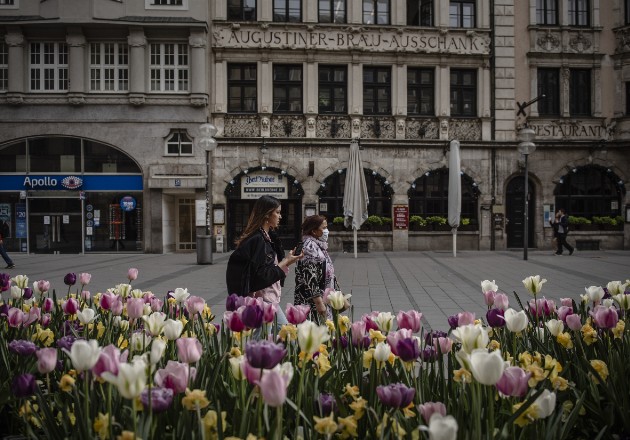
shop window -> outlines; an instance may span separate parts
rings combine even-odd
[[[84,158],[90,158],[84,161],[84,168],[86,173],[111,173],[116,174],[121,173],[138,174],[142,172],[138,165],[128,156],[124,153],[110,146],[96,142],[83,140]]]
[[[68,48],[66,43],[54,43],[30,43],[29,69],[30,87],[30,91],[55,92],[64,92],[68,90]]]
[[[435,216],[448,217],[448,199],[449,171],[447,167],[439,169],[428,171],[422,176],[415,180],[408,191],[410,215],[416,215],[424,217]],[[471,223],[477,223],[477,208],[479,193],[478,187],[471,177],[462,172],[461,177],[462,200],[461,209],[461,217],[471,219]]]
[[[626,106],[626,116],[630,115],[630,82],[625,82],[625,86]]]
[[[570,69],[570,83],[569,87],[570,91],[570,112],[571,116],[591,116],[591,71],[586,69]]]
[[[539,25],[558,25],[558,0],[536,0],[536,23]]]
[[[26,150],[26,141],[22,141],[17,143],[12,144],[0,149],[0,173],[6,173],[25,172],[27,171]]]
[[[568,7],[569,25],[574,26],[585,27],[590,25],[590,4],[589,0],[568,0]]]
[[[334,217],[344,217],[343,208],[343,200],[345,187],[346,169],[342,169],[327,177],[322,183],[317,193],[319,200],[319,211],[321,215],[325,215],[329,223],[332,224]],[[367,189],[369,195],[368,214],[384,217],[391,217],[391,210],[392,206],[391,199],[393,194],[393,190],[385,178],[375,171],[364,168],[364,172]]]
[[[477,73],[475,70],[451,69],[450,76],[450,94],[451,92],[450,104],[451,116],[468,117],[476,116],[477,112],[476,98],[477,92]]]
[[[625,11],[625,15],[624,13],[625,19],[625,23],[626,25],[630,24],[630,0],[626,0],[624,1]]]
[[[273,103],[274,113],[302,113],[303,100],[302,95],[303,84],[302,77],[302,65],[274,65],[273,70]]]
[[[158,92],[187,92],[189,88],[189,65],[188,44],[164,43],[152,43],[150,46],[150,85],[151,91]]]
[[[363,24],[371,24],[386,25],[390,24],[390,4],[389,0],[363,0]]]
[[[90,91],[113,92],[124,92],[128,91],[129,85],[129,62],[128,45],[123,43],[90,43]]]
[[[346,23],[346,0],[318,0],[318,21],[321,23]]]
[[[256,64],[228,64],[228,112],[243,113],[255,113],[257,110],[257,68]]]
[[[145,9],[178,9],[176,10],[188,9],[188,0],[145,0]]]
[[[76,173],[81,172],[81,139],[64,137],[51,137],[47,138],[34,138],[28,140],[28,146],[29,158],[28,163],[31,172],[55,172]]]
[[[434,69],[415,68],[409,67],[407,77],[407,109],[408,115],[413,115],[434,116],[434,92],[435,86]]]
[[[391,115],[391,67],[382,67],[364,66],[363,71],[363,113],[366,115]]]
[[[245,21],[256,21],[256,0],[228,0],[228,20]]]
[[[476,19],[476,6],[474,1],[466,0],[450,0],[449,11],[449,26],[455,28],[474,28]]]
[[[8,48],[6,44],[0,41],[0,92],[7,91],[8,87]]]
[[[545,96],[545,98],[537,101],[539,116],[556,116],[560,114],[560,102],[559,85],[560,71],[556,68],[539,68],[537,72],[537,78],[538,96]]]
[[[19,6],[19,0],[0,0],[0,9],[17,9]]]
[[[341,66],[319,65],[318,70],[318,76],[319,80],[318,87],[319,114],[323,114],[327,113],[336,114],[346,113],[347,97],[346,93],[347,87],[347,66]]]
[[[166,143],[166,156],[191,156],[193,153],[193,144],[191,138],[187,135],[185,131],[177,130],[171,134]]]
[[[414,26],[433,26],[434,15],[433,14],[433,0],[407,0],[407,25]]]
[[[301,22],[301,0],[273,0],[273,22]]]
[[[85,251],[141,251],[143,247],[143,196],[141,192],[130,192],[119,194],[113,194],[105,192],[87,192],[84,205],[86,217],[91,224],[91,235],[86,235]]]
[[[625,188],[624,183],[610,168],[606,168],[596,165],[589,165],[574,168],[561,178],[554,190],[555,201],[556,207],[565,209],[568,215],[589,218],[596,216],[608,216],[615,217],[621,215],[621,204],[625,196]]]

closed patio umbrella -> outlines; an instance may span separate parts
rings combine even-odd
[[[461,209],[461,176],[460,171],[461,167],[460,156],[460,143],[456,140],[450,141],[449,168],[448,206],[448,224],[452,227],[453,239],[453,256],[456,257],[457,241],[457,229],[460,223]]]
[[[368,217],[368,206],[369,200],[366,182],[360,155],[359,143],[357,139],[352,139],[350,146],[350,153],[346,176],[343,203],[345,228],[352,227],[353,231],[354,257],[357,258],[357,231]]]

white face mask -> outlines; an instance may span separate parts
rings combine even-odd
[[[323,231],[322,229],[322,236],[319,238],[323,241],[327,242],[329,234],[329,230],[328,229],[324,229]]]

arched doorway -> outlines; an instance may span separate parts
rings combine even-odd
[[[524,205],[525,181],[524,176],[516,176],[508,183],[506,191],[506,218],[507,248],[516,248],[523,247],[524,243]],[[530,178],[528,180],[528,194],[529,198],[528,211],[528,247],[534,247],[535,205],[535,189]]]
[[[243,232],[254,204],[261,195],[271,195],[279,199],[281,203],[282,220],[277,232],[285,249],[292,249],[300,239],[300,234],[302,219],[302,202],[303,190],[299,182],[282,170],[269,167],[256,167],[241,173],[232,180],[226,188],[225,193],[227,200],[227,216],[226,220],[227,248],[231,250],[235,248],[234,242]]]

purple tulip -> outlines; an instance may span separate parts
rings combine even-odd
[[[38,371],[42,374],[47,374],[51,372],[56,368],[57,364],[58,354],[57,349],[53,348],[42,348],[35,353],[37,358],[37,365]]]
[[[503,309],[493,308],[487,311],[486,315],[486,319],[490,327],[495,328],[503,327],[505,324],[504,313]]]
[[[23,299],[27,300],[32,298],[33,294],[33,290],[32,289],[27,287],[27,288],[24,289],[23,294]]]
[[[367,334],[366,329],[366,325],[365,321],[361,320],[362,321],[357,321],[351,324],[351,341],[354,346],[359,346],[359,344],[362,344],[364,339]]]
[[[422,326],[421,319],[423,314],[415,310],[410,310],[406,312],[399,311],[396,318],[399,329],[408,329],[415,333],[419,332]]]
[[[150,401],[151,410],[155,413],[160,413],[166,411],[172,403],[174,394],[173,389],[169,388],[155,387],[150,389],[151,396]],[[144,408],[148,410],[149,406],[149,388],[145,388],[140,395],[140,399]]]
[[[590,314],[592,316],[597,327],[604,329],[614,328],[617,324],[619,319],[616,308],[612,307],[597,306],[594,311],[591,311]]]
[[[446,337],[439,337],[434,339],[432,345],[439,348],[439,353],[442,354],[446,354],[451,352],[452,348],[453,340],[445,336]]]
[[[48,297],[44,299],[42,306],[43,311],[47,313],[51,312],[53,310],[54,306],[54,302],[52,298]]]
[[[348,337],[344,335],[342,335],[339,339],[341,347],[342,348],[347,348],[348,344]],[[332,341],[332,347],[336,349],[337,348],[338,348],[337,342],[337,338],[334,338]]]
[[[568,307],[572,307],[573,303],[573,300],[570,298],[560,298],[561,305],[564,306]]]
[[[318,398],[316,402],[316,410],[320,417],[325,417],[329,416],[332,412],[336,412],[337,408],[336,400],[334,395],[329,393],[320,393]]]
[[[263,320],[263,309],[256,304],[255,304],[245,306],[241,313],[241,319],[243,323],[246,327],[251,329],[260,328],[262,324]]]
[[[426,424],[429,424],[430,418],[434,413],[438,413],[445,417],[446,415],[446,409],[445,405],[441,402],[426,402],[418,406],[419,411],[425,421]]]
[[[192,315],[196,317],[197,314],[202,312],[205,308],[206,302],[203,298],[196,296],[191,296],[186,299],[185,304],[187,311]]]
[[[64,312],[65,313],[69,315],[75,315],[79,308],[79,304],[75,298],[71,298],[69,299],[63,303],[62,308]]]
[[[564,306],[564,305],[559,308],[558,307],[557,314],[559,319],[566,323],[566,317],[569,315],[573,314],[573,310],[572,306]]]
[[[435,362],[437,358],[437,354],[436,349],[432,346],[427,346],[422,350],[421,355],[421,357],[424,362],[430,363]]]
[[[69,273],[65,275],[64,280],[64,284],[71,286],[75,285],[76,283],[77,278],[75,273]]]
[[[458,314],[456,314],[448,317],[448,323],[451,329],[456,329],[458,326],[458,321],[459,319]]]
[[[245,353],[248,362],[252,367],[257,368],[271,369],[280,363],[281,360],[283,359],[287,352],[286,348],[282,344],[278,344],[265,340],[258,341],[251,341],[247,343]]]
[[[193,380],[196,376],[196,368],[187,366],[187,364],[169,360],[165,368],[158,370],[155,374],[154,379],[157,386],[171,389],[175,393],[181,393],[185,391],[189,382]]]
[[[1,273],[0,276],[0,289],[1,291],[5,291],[9,290],[10,286],[10,280],[11,278],[9,274],[5,273]]]
[[[66,349],[66,350],[70,351],[73,343],[74,343],[76,339],[75,337],[71,335],[67,335],[60,338],[57,342],[58,347],[62,349]]]
[[[447,337],[449,335],[445,332],[440,330],[431,330],[431,331],[425,334],[425,344],[428,345],[433,345],[435,340],[434,339]]]
[[[26,340],[12,340],[8,345],[8,350],[20,356],[29,356],[37,351],[37,346],[33,342]]]
[[[31,396],[35,394],[37,390],[37,386],[35,376],[29,373],[25,373],[17,376],[13,380],[11,386],[11,390],[14,396],[18,398],[25,398]]]
[[[398,356],[398,351],[397,349],[399,341],[406,338],[413,338],[413,334],[411,330],[405,329],[400,329],[394,332],[391,332],[388,334],[386,339],[388,344],[389,344],[393,354]]]
[[[225,311],[223,319],[225,325],[230,331],[235,332],[241,332],[245,329],[245,325],[242,323],[241,315],[238,310],[233,312],[229,311]]]
[[[531,376],[531,372],[526,373],[522,368],[513,366],[505,369],[500,379],[496,384],[496,386],[500,393],[505,396],[518,397],[522,398],[528,393],[528,382]]]
[[[550,316],[556,310],[555,306],[555,302],[552,300],[547,300],[545,297],[534,300],[532,298],[529,302],[529,306],[530,312],[533,316],[546,317]]]
[[[395,408],[405,408],[411,403],[415,395],[415,389],[408,387],[400,382],[395,384],[391,384],[384,386],[378,386],[376,390],[379,398],[384,405]]]
[[[268,324],[274,322],[274,321],[276,314],[277,308],[276,304],[272,303],[264,302],[262,303],[263,313],[263,322]]]
[[[233,293],[228,296],[226,300],[226,310],[229,311],[236,311],[239,307],[243,305],[243,298]]]
[[[7,317],[10,308],[8,304],[6,303],[2,303],[4,304],[0,305],[0,316]]]
[[[487,306],[490,307],[494,305],[494,301],[496,294],[496,292],[494,291],[485,291],[487,292],[483,292],[484,298],[484,300]]]
[[[412,361],[416,359],[420,356],[420,350],[418,344],[417,338],[403,338],[397,342],[397,346],[396,348],[397,354],[403,361],[407,362]]]
[[[40,324],[45,328],[49,326],[52,318],[50,314],[47,313],[41,316]]]
[[[369,332],[369,330],[379,330],[378,326],[374,320],[374,319],[378,314],[378,312],[373,312],[369,314],[364,314],[361,319],[365,322],[366,326],[366,331]]]

